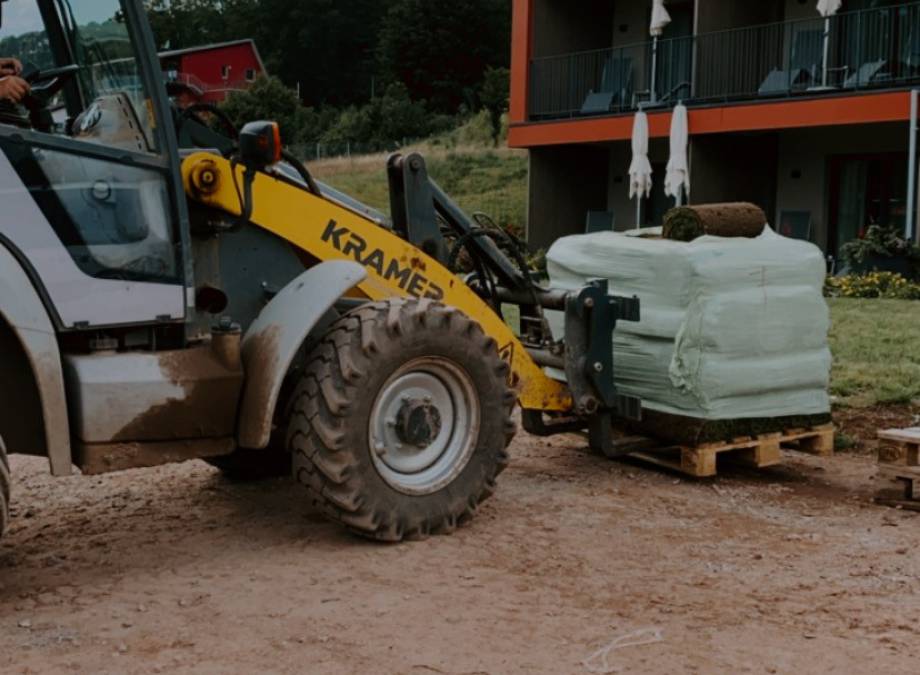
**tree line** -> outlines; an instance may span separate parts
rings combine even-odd
[[[263,78],[248,95],[233,95],[225,107],[232,118],[265,113],[280,119],[288,142],[384,142],[405,137],[420,137],[454,126],[459,118],[481,110],[488,110],[497,134],[506,100],[510,41],[510,0],[260,0],[147,0],[148,13],[160,49],[176,49],[243,38],[254,38],[271,78]]]

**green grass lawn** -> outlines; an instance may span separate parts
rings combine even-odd
[[[830,339],[834,360],[832,375],[831,393],[837,397],[838,404],[860,406],[888,403],[906,403],[920,398],[920,301],[886,300],[829,299],[833,324]]]
[[[442,189],[469,214],[480,211],[489,215],[500,225],[513,227],[521,232],[526,216],[527,161],[526,153],[506,149],[460,148],[452,150],[435,147],[422,147],[418,149],[426,158],[429,173]],[[367,204],[384,211],[389,212],[389,200],[384,155],[318,160],[307,165],[317,178]]]

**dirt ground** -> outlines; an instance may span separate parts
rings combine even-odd
[[[248,485],[231,484],[202,462],[98,477],[49,478],[43,461],[13,457],[14,515],[11,533],[0,543],[0,673],[584,673],[588,672],[667,673],[916,673],[920,642],[920,514],[872,505],[874,463],[867,454],[847,453],[827,460],[791,453],[782,466],[760,471],[730,468],[714,480],[695,481],[639,465],[611,462],[587,453],[578,438],[534,439],[521,434],[513,445],[513,462],[473,524],[449,536],[395,546],[366,543],[319,519],[304,505],[300,488],[284,479]],[[852,433],[874,433],[872,421],[844,414],[838,421]],[[890,420],[910,423],[914,411],[904,408]],[[605,659],[595,651],[613,645]]]

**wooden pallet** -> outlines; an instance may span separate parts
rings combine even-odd
[[[674,446],[632,451],[628,456],[695,477],[707,477],[717,475],[717,460],[719,456],[728,456],[747,465],[759,468],[776,465],[782,461],[782,449],[792,449],[820,456],[831,456],[834,450],[834,428],[832,423],[808,428],[790,429],[782,432],[735,438],[728,441],[702,444],[695,446]]]
[[[875,501],[882,504],[915,510],[920,510],[920,428],[879,430],[878,437],[881,442],[878,451],[878,490]]]

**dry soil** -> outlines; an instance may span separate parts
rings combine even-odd
[[[500,481],[500,488],[471,525],[449,536],[393,546],[366,543],[321,520],[306,507],[299,487],[283,479],[239,486],[200,462],[104,476],[51,479],[42,461],[14,456],[14,517],[11,531],[0,545],[0,673],[580,673],[601,671],[631,673],[917,673],[920,648],[920,514],[872,505],[874,467],[869,456],[850,453],[826,460],[791,453],[782,466],[760,471],[731,469],[713,480],[696,481],[632,464],[611,462],[588,453],[576,438],[534,439],[521,434],[513,445],[513,462]],[[620,639],[605,659],[592,654]]]

